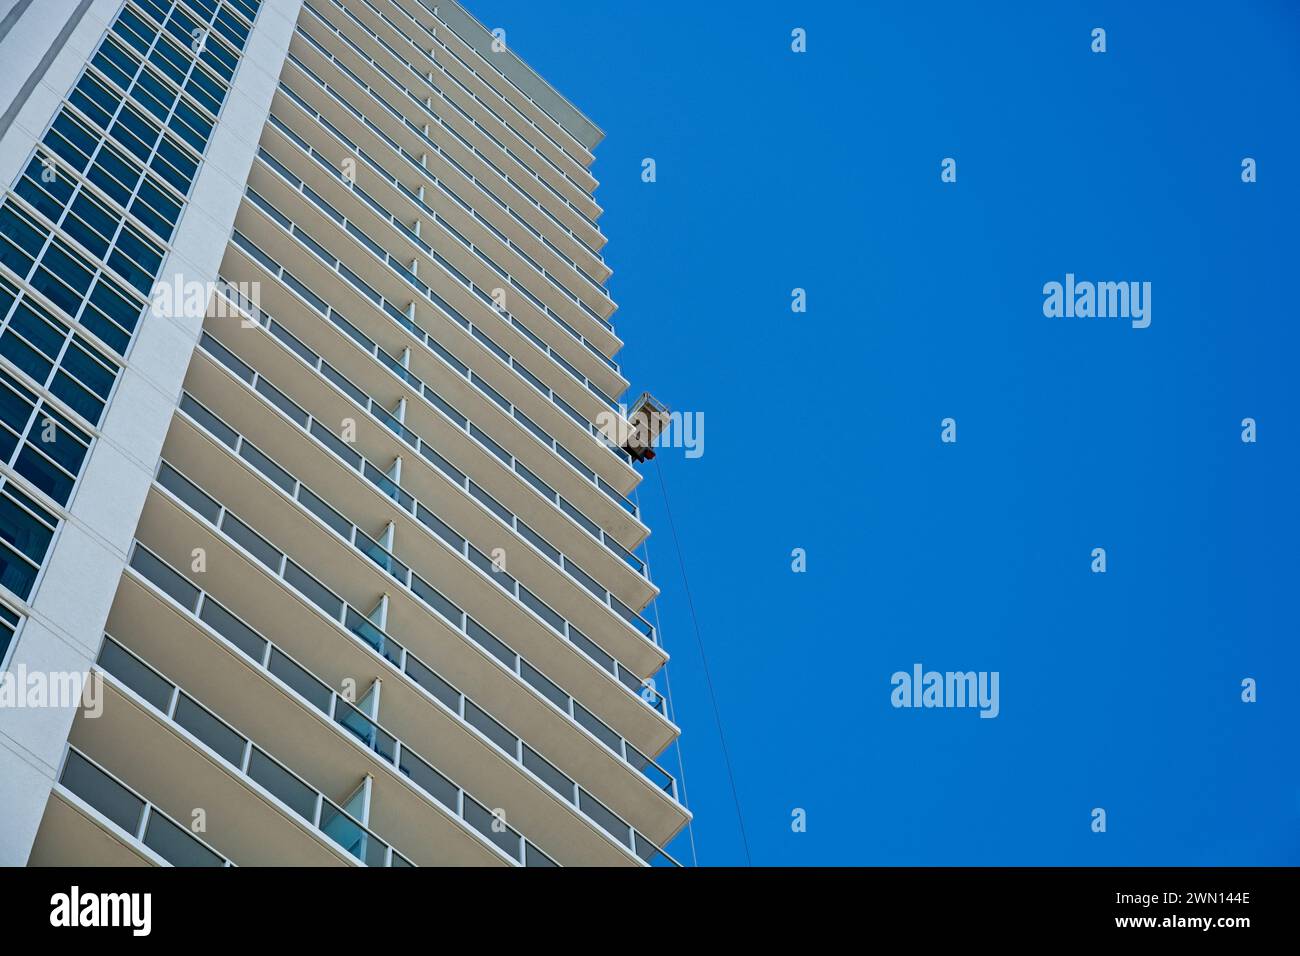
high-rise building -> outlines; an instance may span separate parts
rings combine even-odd
[[[643,612],[657,593],[637,548],[647,534],[634,499],[637,451],[608,438],[627,427],[624,394],[590,166],[601,132],[463,8],[445,0],[0,0],[0,480],[0,865],[672,865],[661,848],[690,820],[673,779],[655,760],[678,736],[654,677],[668,658]]]

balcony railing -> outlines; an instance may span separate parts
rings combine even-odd
[[[67,745],[58,779],[59,784],[93,808],[121,829],[132,839],[146,846],[171,865],[179,867],[232,867],[233,863],[72,745]]]
[[[445,219],[424,201],[421,194],[414,192],[325,118],[308,102],[281,82],[280,88],[293,103],[312,120],[315,129],[327,131],[331,137],[361,159],[366,165],[415,206],[421,209],[451,236],[458,237],[458,233],[450,228]],[[604,433],[494,342],[489,347],[508,365],[523,374],[529,382],[583,428],[608,452],[630,464],[630,456],[605,438]],[[489,300],[488,304],[543,353],[554,359],[561,368],[582,384],[586,378],[561,356],[552,353],[547,344],[514,316],[496,309],[495,304]],[[416,286],[438,310],[486,345],[492,340],[468,319],[443,299],[420,284]],[[268,122],[280,131],[297,147],[323,168],[338,176],[338,172],[315,149],[272,112]],[[419,168],[450,198],[490,229],[495,229],[474,208],[443,187],[430,172]],[[380,308],[406,327],[410,326],[406,314],[381,297]],[[437,341],[420,330],[411,329],[422,342]],[[374,301],[375,292],[357,288],[369,300]],[[613,408],[612,400],[600,392],[599,397]],[[617,364],[606,358],[613,370],[618,371]],[[405,269],[398,273],[405,280]],[[404,227],[400,230],[406,236],[408,231]]]
[[[304,410],[300,409],[264,379],[248,380],[235,368],[240,381],[260,394],[256,382],[271,390],[276,400],[269,403],[277,412],[296,424],[306,437],[360,474],[377,490],[393,500],[458,552],[464,560],[476,565],[469,542],[406,491],[384,471],[380,470]],[[584,657],[612,676],[619,685],[642,703],[663,716],[667,716],[666,700],[649,679],[642,679],[520,585],[507,589],[529,613],[545,623]],[[244,452],[243,436],[187,393],[183,393],[181,408],[200,426],[249,461],[252,457]],[[408,574],[403,583],[422,601],[460,630],[464,630],[464,613],[422,579],[417,587]],[[201,339],[202,348],[223,364],[239,360],[204,333]],[[514,517],[488,496],[487,511],[501,518],[501,512]],[[476,495],[477,486],[471,483],[468,493],[480,502],[486,493]],[[518,532],[518,527],[502,518],[503,522]],[[284,408],[290,404],[295,414]],[[520,532],[525,541],[532,539]],[[487,573],[494,574],[489,563]]]
[[[146,663],[106,635],[96,665],[137,694],[166,722],[185,731],[201,742],[211,755],[236,772],[258,784],[279,801],[359,861],[368,866],[410,867],[415,865],[323,794]]]
[[[457,534],[445,535],[450,527],[407,492],[385,471],[381,471],[254,369],[243,362],[209,334],[201,334],[200,347],[286,419],[364,477],[381,492],[394,500],[474,563],[473,556],[466,551],[468,540]],[[664,701],[648,680],[643,680],[572,626],[560,615],[522,586],[506,589],[561,636],[610,673],[629,690],[665,716]],[[415,436],[414,448],[445,476],[493,516],[530,543],[581,584],[581,571],[551,545],[551,554],[543,550],[545,540],[499,502],[444,459],[426,443]],[[655,643],[655,631],[641,618],[650,632],[645,634],[628,615],[637,616],[608,591],[610,606],[642,638]],[[405,437],[406,429],[388,414],[373,417],[399,437]]]
[[[392,576],[415,598],[452,624],[460,632],[471,637],[481,627],[422,578],[274,460],[184,392],[180,412],[226,447],[309,513],[330,532]],[[418,502],[414,502],[413,514],[483,575],[509,593],[532,595],[505,572],[494,570],[490,559]],[[219,515],[218,503],[169,465],[159,468],[159,482],[215,524]],[[670,774],[624,741],[622,746],[611,748],[676,800],[676,783]],[[628,679],[620,674],[618,662],[566,622],[567,630],[561,634],[628,687]],[[489,648],[500,642],[483,627],[485,639],[476,642]],[[600,737],[615,733],[600,721]],[[534,604],[520,600],[521,607],[532,609]],[[508,588],[499,579],[510,579],[512,587]],[[474,628],[463,626],[467,620]]]
[[[559,442],[538,426],[511,402],[456,360],[463,368],[452,367],[484,397],[495,404],[549,450],[557,454],[564,464],[621,508],[639,520],[639,510],[634,503],[579,460]],[[480,441],[512,470],[520,474],[521,463],[512,455],[499,452],[492,441],[483,442],[484,431],[472,422],[432,387],[413,373],[402,363],[367,338],[367,350],[389,373],[403,381],[444,417],[463,431]],[[244,300],[225,278],[219,276],[219,290],[235,310],[245,313],[250,320],[271,328],[271,316]],[[332,321],[356,340],[354,326],[327,306]],[[274,168],[280,165],[271,155],[260,149],[259,158]],[[302,354],[298,346],[307,347],[294,337],[295,350]],[[560,497],[551,491],[545,491],[546,496],[556,500]],[[294,175],[287,170],[280,170],[281,177]],[[577,510],[575,505],[564,502],[567,509]],[[444,364],[451,364],[440,354]]]
[[[490,559],[470,543],[467,537],[456,532],[452,523],[415,500],[413,509],[406,509],[419,517],[424,525],[457,550],[461,557],[489,575],[491,580],[560,635],[585,651],[593,643],[561,615],[542,601],[525,586],[504,571],[493,567]],[[577,583],[581,584],[641,637],[657,645],[654,628],[561,554],[560,567]],[[411,574],[393,555],[374,559],[406,587],[412,587]],[[227,365],[238,360],[214,340],[204,335],[203,348]],[[282,340],[287,339],[308,353],[314,354],[274,321],[268,331]],[[344,536],[351,544],[370,553],[375,543],[361,544],[357,538],[365,533],[356,528]],[[342,387],[347,382],[320,359],[328,378]],[[252,447],[257,454],[271,458],[241,437],[242,447]],[[387,425],[392,419],[382,410],[376,417]],[[275,463],[286,475],[289,470]],[[307,356],[297,353],[305,361]],[[392,493],[381,487],[390,497]]]
[[[419,193],[413,193],[367,155],[366,164],[414,206],[424,211],[444,234],[453,238],[497,275],[504,278],[539,310],[543,312],[572,337],[576,339],[612,370],[618,372],[618,364],[589,341],[481,248],[465,236],[426,202]],[[332,165],[324,161],[313,147],[303,145],[304,141],[279,118],[271,113],[269,122],[287,136],[299,150],[307,154],[339,182],[340,188],[345,188],[357,195],[386,223],[393,227],[402,237],[437,262],[460,276],[460,270],[447,264],[447,260],[398,216]],[[552,285],[569,296],[573,295],[525,251],[498,230],[477,211],[452,194],[443,186],[440,190],[458,202],[458,207],[481,223],[504,245],[511,249]],[[502,312],[518,329],[527,330],[512,314]],[[567,372],[571,367],[562,357],[557,360]],[[292,101],[301,109],[307,110],[297,98]],[[437,184],[442,182],[430,174]]]
[[[557,494],[553,503],[579,527],[617,557],[621,559],[643,577],[649,576],[646,563],[622,545],[598,524]],[[292,291],[302,284],[262,250],[236,230],[231,241],[269,271]],[[394,432],[435,465],[455,483],[463,485],[467,479],[463,473],[453,468],[439,455],[418,438],[409,434],[409,430],[401,429]],[[368,397],[357,404],[386,424],[393,417],[384,409],[381,416],[372,411],[373,402]],[[318,312],[334,321],[341,319],[326,302],[319,300],[319,305],[314,306]],[[505,509],[493,500],[494,510],[499,513]],[[356,400],[355,396],[340,388],[350,398]]]
[[[420,83],[458,113],[463,121],[471,125],[546,189],[581,215],[563,194],[534,170],[482,124],[422,74],[337,0],[327,0],[337,9],[350,19],[354,25],[382,47]],[[419,109],[435,119],[463,144],[467,141],[428,105],[408,82],[396,78],[307,1],[303,6],[377,72],[384,77]],[[527,140],[516,132],[519,142],[547,164],[581,194],[591,199],[589,191],[577,182]],[[586,306],[583,310],[597,323],[613,334],[613,325]],[[575,304],[584,305],[574,294],[565,289],[566,294]],[[605,301],[609,301],[608,293],[597,285],[596,290]],[[443,66],[434,59],[434,66],[446,75]]]
[[[546,356],[610,408],[619,408],[613,398],[555,349],[543,341],[487,291],[479,286],[439,255],[424,249],[420,243],[414,243],[452,280],[482,301],[485,306],[504,321],[524,333]],[[437,186],[441,182],[425,165],[405,151],[400,144],[383,134],[364,113],[347,103],[336,90],[319,79],[290,53],[289,59],[368,129],[383,140],[395,153]],[[431,301],[436,301],[436,295],[425,284],[414,278],[404,265],[385,252],[382,256],[367,245],[368,253],[373,255],[396,275]],[[617,373],[617,363],[584,338],[564,320],[543,305],[537,309],[573,337],[604,364]],[[279,88],[319,124],[331,130],[337,139],[344,140],[343,134],[300,95],[282,81]],[[450,236],[457,236],[440,217],[435,216],[435,224]],[[468,206],[444,186],[440,186],[442,192]],[[377,162],[368,159],[368,165],[375,167]],[[499,265],[493,272],[501,272]]]
[[[137,542],[129,566],[175,603],[187,616],[217,634],[262,670],[278,678],[304,701],[348,730],[365,746],[401,770],[432,797],[454,810],[454,802],[447,797],[447,780],[377,722],[340,696],[331,686],[239,618],[170,565]],[[442,709],[450,712],[478,739],[500,751],[542,787],[555,794],[629,850],[640,853],[657,847],[487,712],[429,667],[412,660],[422,671],[423,683],[416,684]],[[541,854],[548,865],[556,865],[540,850],[525,842],[524,855]],[[420,773],[409,771],[398,758],[407,757]],[[501,837],[490,829],[482,834],[495,842]]]
[[[238,294],[222,279],[221,293],[252,323],[271,333],[287,351],[401,437],[406,437],[404,424],[385,408],[269,315],[252,305],[237,304]],[[536,479],[532,472],[466,418],[458,419],[456,409],[424,385],[401,364],[360,333],[344,318],[331,310],[330,319],[354,340],[361,339],[391,374],[404,380],[424,396],[438,415],[460,428],[471,442],[496,457],[531,484]],[[614,611],[643,637],[658,644],[654,627],[534,531],[529,537],[566,574]],[[204,347],[244,380],[246,365],[213,339],[204,338]],[[576,509],[543,483],[537,490],[572,517]],[[464,489],[462,472],[444,465],[442,459],[423,455]],[[418,436],[411,436],[416,451],[425,445]],[[500,518],[497,507],[488,506]]]
[[[477,60],[496,77],[503,81],[519,95],[549,119],[584,153],[591,156],[591,150],[579,140],[547,109],[481,54],[474,46],[463,38],[444,20],[438,16],[436,8],[424,0],[415,1],[451,34],[457,38]],[[437,33],[409,12],[396,0],[392,0],[392,5],[402,12],[430,38],[471,72],[482,79],[481,70],[475,69],[438,37]],[[484,80],[485,85],[516,111],[523,115],[507,98],[498,91],[492,82]]]
[[[379,654],[433,696],[448,703],[442,695],[448,683],[431,668],[356,609],[305,572],[269,542],[231,514],[221,504],[165,462],[159,465],[157,483],[222,539],[266,568],[276,579],[306,599],[322,615]],[[548,677],[471,618],[472,627],[455,629],[489,657],[520,680],[535,695],[560,711],[572,722],[676,800],[676,786],[673,777],[627,741]],[[197,423],[197,418],[212,415],[189,396],[183,395],[181,413]],[[215,435],[222,423],[218,420],[205,429]],[[182,604],[197,600],[197,594],[183,598],[174,595]],[[228,437],[235,441],[238,434],[231,430]]]
[[[300,20],[295,29],[296,33],[308,40],[320,55],[325,57],[389,114],[398,120],[426,145],[452,161],[451,155],[430,137],[423,127],[429,124],[417,124],[385,99],[380,91],[366,82],[308,32]],[[534,207],[558,227],[576,239],[576,234],[542,202],[508,174],[481,150],[471,143],[430,108],[421,103],[421,107],[426,114],[453,137],[458,143],[526,203]],[[545,187],[568,212],[576,216],[599,234],[599,225],[573,202],[525,166],[524,171]],[[397,91],[406,94],[408,88],[382,73]],[[467,172],[458,161],[456,167],[482,187],[481,181]],[[368,54],[360,53],[367,63],[374,63]],[[337,29],[326,21],[326,27],[337,34]]]
[[[384,22],[416,51],[422,63],[430,65],[457,86],[463,94],[474,101],[556,170],[561,167],[538,149],[527,137],[515,130],[505,118],[472,90],[440,61],[413,43],[397,25],[368,0],[362,0],[362,5],[374,16]],[[427,82],[427,75],[417,68],[415,60],[398,52],[374,31],[364,24],[353,10],[346,9],[339,0],[328,0],[332,5],[342,10],[348,18],[359,25],[379,44],[391,53],[396,61],[404,66],[414,75]],[[605,301],[609,302],[608,294],[602,285],[546,237],[542,237],[544,243],[555,255],[572,268],[585,283]],[[440,88],[439,95],[463,115],[468,116],[467,112]],[[563,151],[562,147],[528,118],[523,117],[528,124]],[[586,166],[574,160],[576,164],[589,176]],[[597,254],[596,259],[603,261]]]

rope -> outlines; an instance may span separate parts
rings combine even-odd
[[[681,803],[689,808],[683,753],[680,737],[674,742],[679,769],[678,780],[680,781]],[[668,665],[666,662],[663,668],[669,719],[676,725],[676,720]],[[699,864],[694,835],[693,819],[687,823],[688,836],[691,850],[692,865],[698,868]],[[663,633],[657,599],[654,603],[655,626],[661,648],[663,644]],[[646,574],[650,576],[650,559],[648,543],[642,542],[642,549],[645,556]],[[639,490],[634,490],[633,494],[636,502],[638,515],[642,512],[639,500]]]
[[[718,703],[709,668],[699,623],[688,580],[684,558],[669,503],[667,489],[662,469],[657,461],[655,465],[663,495],[665,510],[676,549],[685,592],[693,624],[720,741],[726,769],[734,801],[741,836],[748,866],[753,866],[736,783],[727,745]]]

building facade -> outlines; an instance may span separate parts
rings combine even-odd
[[[0,0],[0,422],[0,863],[8,865],[674,865],[662,848],[691,818],[657,759],[679,734],[655,677],[668,658],[644,612],[657,593],[637,548],[648,533],[634,501],[634,456],[604,436],[628,425],[617,401],[624,391],[590,166],[601,132],[456,3],[408,0]]]

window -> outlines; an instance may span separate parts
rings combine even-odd
[[[43,406],[29,426],[25,444],[12,465],[15,470],[52,499],[66,505],[85,459],[91,438],[52,409]]]
[[[40,567],[44,560],[58,520],[11,485],[6,485],[0,492],[0,584],[25,600],[30,596]]]
[[[0,458],[37,491],[66,506],[87,458],[93,434],[77,421],[100,422],[120,368],[101,348],[124,356],[147,302],[212,130],[260,5],[254,0],[136,0],[122,7],[14,186],[15,196],[0,203],[0,262],[35,289],[0,278],[0,357],[34,386],[0,368]],[[27,600],[60,520],[13,483],[0,478],[0,584]],[[0,660],[8,648],[18,620],[0,606]],[[36,389],[48,389],[73,415],[52,406]]]
[[[40,490],[61,504],[66,505],[85,458],[92,437],[46,404],[35,394],[7,373],[0,371],[0,450],[3,460]]]
[[[0,605],[0,666],[4,665],[7,659],[7,654],[22,618],[6,606]]]

